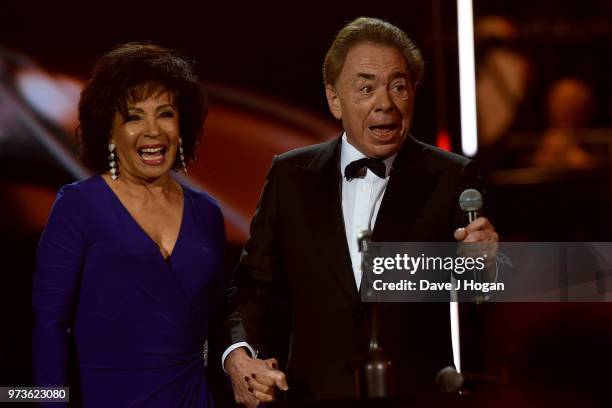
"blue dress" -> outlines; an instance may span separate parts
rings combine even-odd
[[[92,407],[212,407],[212,401],[205,375],[203,349],[212,315],[218,311],[222,301],[224,281],[222,269],[225,241],[223,218],[218,206],[209,196],[183,187],[184,209],[178,238],[170,258],[164,259],[157,245],[136,222],[100,175],[65,186],[60,190],[39,245],[33,289],[33,309],[34,313],[33,354],[35,383],[40,386],[66,386],[69,337],[74,336],[79,362],[83,407]]]

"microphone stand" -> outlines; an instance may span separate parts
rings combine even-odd
[[[378,324],[379,320],[380,308],[379,302],[373,302],[368,304],[367,311],[369,322],[369,342],[368,349],[364,357],[358,365],[356,374],[357,384],[357,396],[361,398],[387,398],[396,396],[395,377],[394,368],[392,362],[383,349],[379,342]],[[367,269],[367,259],[372,233],[369,229],[361,232],[358,237],[359,249],[362,255],[362,275]]]

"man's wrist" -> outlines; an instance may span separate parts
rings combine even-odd
[[[227,375],[227,371],[225,365],[226,360],[229,355],[234,351],[238,349],[242,349],[245,354],[250,354],[250,357],[257,357],[257,352],[249,343],[245,342],[240,342],[233,344],[226,349],[222,356],[222,369]]]

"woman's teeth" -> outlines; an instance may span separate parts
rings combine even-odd
[[[165,148],[163,147],[157,147],[153,148],[143,148],[138,150],[138,151],[141,156],[142,157],[146,159],[157,159],[162,157],[165,152]]]

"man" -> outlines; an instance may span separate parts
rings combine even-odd
[[[415,89],[423,73],[423,61],[419,51],[399,28],[378,19],[360,18],[348,24],[339,32],[327,54],[324,65],[325,90],[331,113],[343,123],[344,133],[339,139],[282,154],[273,160],[251,228],[251,233],[229,291],[232,314],[226,322],[226,352],[223,359],[224,368],[231,378],[237,402],[252,406],[272,400],[275,388],[286,390],[289,400],[355,398],[355,367],[368,346],[367,318],[358,292],[362,273],[356,238],[360,231],[373,228],[373,241],[450,241],[454,238],[460,241],[497,241],[495,230],[485,218],[479,218],[464,229],[465,222],[457,202],[460,194],[465,188],[481,186],[472,161],[418,142],[409,135],[414,105]],[[437,370],[452,364],[448,304],[383,304],[381,311],[381,343],[395,366],[398,387],[402,393],[431,386]],[[255,356],[254,347],[261,357],[278,357],[288,353],[284,372],[279,369],[277,359],[263,360]]]

